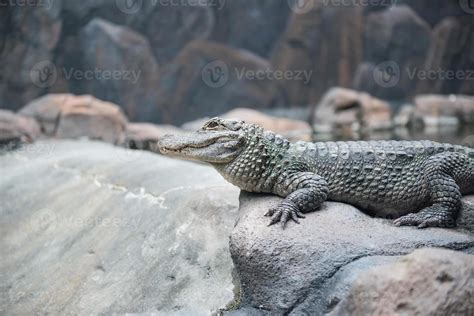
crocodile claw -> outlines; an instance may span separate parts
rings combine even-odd
[[[284,201],[276,207],[269,210],[264,216],[271,217],[268,226],[271,226],[279,222],[283,230],[285,228],[286,224],[289,220],[293,220],[295,222],[299,224],[300,222],[298,218],[306,218],[298,209],[296,205],[288,201]]]
[[[407,215],[401,217],[395,220],[394,223],[395,226],[416,226],[421,229],[421,228],[436,227],[455,227],[455,221],[450,217],[450,213],[443,209],[435,206],[430,206],[417,213],[411,213]]]

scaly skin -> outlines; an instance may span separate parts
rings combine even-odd
[[[163,154],[207,162],[213,165],[227,181],[246,191],[253,192],[272,193],[285,198],[277,207],[268,211],[266,215],[271,217],[270,225],[280,222],[283,228],[290,219],[298,223],[303,214],[316,210],[325,200],[345,202],[361,208],[372,215],[395,219],[396,226],[408,225],[420,227],[453,227],[460,209],[462,194],[474,193],[474,150],[470,148],[427,141],[411,141],[303,142],[291,143],[280,136],[254,125],[240,121],[215,118],[206,123],[201,130],[185,136],[165,136],[158,145]]]

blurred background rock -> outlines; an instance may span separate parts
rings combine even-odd
[[[0,12],[0,108],[17,111],[33,100],[48,94],[91,95],[98,99],[117,104],[130,121],[176,125],[222,114],[238,108],[246,108],[310,123],[326,139],[353,138],[418,138],[417,133],[395,130],[407,127],[429,127],[419,137],[462,143],[466,136],[473,134],[474,91],[474,11],[467,0],[405,0],[257,0],[253,1],[239,0],[96,0],[92,1],[56,0],[1,1]],[[309,139],[307,133],[297,137],[289,131],[293,139]]]

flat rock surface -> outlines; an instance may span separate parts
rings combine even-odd
[[[372,255],[380,258],[403,255],[423,247],[440,247],[471,252],[474,247],[474,237],[466,228],[450,229],[431,228],[422,230],[412,227],[395,227],[390,220],[373,218],[346,204],[331,202],[325,202],[320,210],[306,215],[299,225],[291,222],[284,231],[278,226],[267,227],[269,219],[263,216],[268,209],[276,205],[282,199],[272,196],[242,193],[240,200],[240,210],[238,222],[231,236],[231,253],[240,277],[243,307],[256,308],[265,313],[316,314],[329,311],[337,305],[338,299],[331,301],[331,297],[337,294],[339,284],[333,278],[340,278],[345,267],[361,260],[357,265],[356,270],[361,271],[378,264],[379,259],[371,260]],[[472,209],[463,212],[463,218],[472,217]],[[349,270],[341,279],[354,278]],[[473,223],[465,219],[462,223]]]
[[[152,153],[126,150],[103,143],[84,141],[44,141],[0,155],[0,250],[0,314],[24,315],[29,314],[81,314],[142,313],[207,315],[233,300],[232,265],[228,247],[228,239],[237,214],[239,190],[224,181],[213,169],[202,165],[170,159]]]

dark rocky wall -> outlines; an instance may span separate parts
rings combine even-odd
[[[473,68],[473,44],[474,12],[463,1],[451,0],[390,0],[350,2],[350,6],[340,1],[307,1],[306,6],[298,9],[291,6],[295,1],[232,1],[214,0],[196,1],[56,0],[36,0],[25,6],[2,0],[0,7],[0,107],[17,110],[36,97],[49,93],[87,93],[120,104],[132,120],[174,123],[226,111],[234,106],[247,106],[257,108],[303,106],[317,103],[325,92],[335,85],[364,91],[384,99],[403,101],[418,93],[474,94],[473,80],[442,77],[439,70],[463,71],[466,76]],[[262,81],[249,77],[232,80],[236,72],[250,69],[236,69],[234,60],[258,59],[259,67],[250,67],[251,71],[261,70],[266,73],[306,71],[311,76],[306,80],[268,78],[267,73]],[[141,72],[141,77],[136,82],[111,80],[96,76],[91,80],[71,80],[65,73],[73,68],[81,71],[114,70]],[[205,71],[218,72],[213,60],[228,60],[227,82],[218,87],[206,84]],[[91,32],[91,21],[102,21],[124,37],[116,40],[101,29]],[[199,41],[201,46],[200,52],[217,50],[204,59],[198,56],[189,56],[189,44]],[[435,79],[420,79],[419,71],[433,71]],[[189,74],[190,70],[194,84],[181,85]],[[389,77],[394,80],[387,83],[381,80]]]

